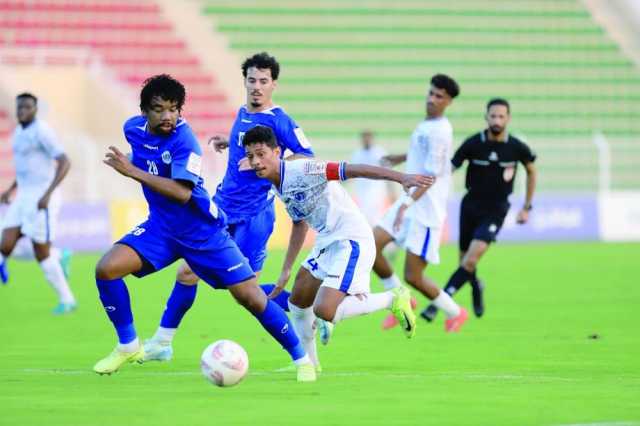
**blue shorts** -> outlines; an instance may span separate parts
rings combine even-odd
[[[227,228],[228,232],[236,243],[241,252],[248,258],[252,270],[257,272],[261,271],[267,254],[267,243],[274,229],[275,215],[275,211],[274,202],[268,207],[256,215],[249,218],[237,220],[230,219]]]
[[[247,260],[240,251],[226,230],[219,228],[214,232],[207,232],[204,238],[196,241],[190,240],[182,240],[169,234],[150,220],[135,228],[116,243],[129,246],[140,256],[143,262],[143,268],[133,274],[139,278],[160,270],[181,258],[185,260],[189,266],[200,278],[213,287],[222,289],[245,281],[255,276]]]

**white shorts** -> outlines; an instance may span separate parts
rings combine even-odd
[[[370,292],[370,275],[375,259],[375,243],[372,235],[371,238],[350,240],[338,240],[322,248],[314,247],[312,251],[302,264],[315,278],[322,281],[321,286],[337,289],[347,294],[364,294]]]
[[[394,231],[393,226],[398,210],[403,200],[397,200],[387,211],[378,226],[387,232],[393,238],[397,245],[420,257],[430,264],[440,264],[439,250],[442,231],[442,227],[436,227],[425,225],[414,219],[413,211],[410,209],[406,212],[402,222],[398,231]]]
[[[50,198],[49,208],[38,210],[37,205],[40,197],[23,194],[18,194],[7,210],[2,222],[2,228],[12,228],[19,227],[22,234],[37,243],[44,244],[53,241],[55,237],[55,219],[57,215],[59,205],[58,198],[54,195]]]

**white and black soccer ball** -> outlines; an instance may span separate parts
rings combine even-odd
[[[201,356],[201,370],[206,379],[217,386],[222,387],[227,387],[235,385],[241,381],[246,375],[248,371],[249,363],[248,356],[245,350],[238,344],[230,340],[218,340],[207,347],[203,352]]]

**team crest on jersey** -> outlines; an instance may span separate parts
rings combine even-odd
[[[505,182],[509,182],[514,178],[515,172],[515,167],[506,167],[503,172],[503,178]]]
[[[164,164],[170,164],[172,160],[171,153],[167,150],[161,154],[161,158]]]
[[[326,163],[324,162],[315,162],[311,161],[304,164],[304,173],[307,175],[322,175],[326,173]]]
[[[489,156],[489,161],[498,161],[498,156],[496,152],[494,151],[492,151]]]

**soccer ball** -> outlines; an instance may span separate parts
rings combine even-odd
[[[203,352],[201,356],[201,370],[206,379],[217,386],[222,387],[227,387],[235,385],[241,381],[246,375],[249,367],[249,361],[246,351],[238,344],[230,340],[218,340],[207,347]]]

